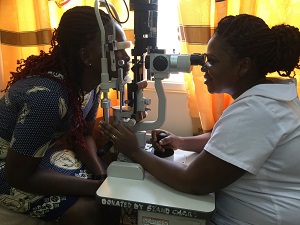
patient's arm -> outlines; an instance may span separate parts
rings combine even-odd
[[[9,148],[6,160],[5,173],[7,179],[11,186],[26,192],[39,194],[50,195],[68,195],[87,196],[94,197],[96,190],[100,187],[101,181],[80,178],[63,174],[47,169],[43,169],[39,167],[42,158],[37,158],[20,154],[13,150]]]
[[[76,153],[78,157],[83,163],[93,174],[97,176],[101,175],[106,174],[106,171],[101,160],[97,155],[97,147],[94,139],[92,135],[94,126],[94,121],[87,123],[88,128],[88,132],[85,136],[85,140],[88,151],[83,149],[77,147],[79,146],[73,146],[73,148]]]

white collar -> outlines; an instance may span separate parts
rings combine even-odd
[[[276,83],[270,84],[260,84],[253,87],[248,90],[238,97],[235,101],[235,102],[240,100],[243,98],[251,96],[260,96],[273,99],[275,100],[286,101],[290,101],[298,97],[296,86],[297,82],[295,78],[289,79],[269,78]]]

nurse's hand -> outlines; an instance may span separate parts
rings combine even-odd
[[[167,131],[160,129],[156,129],[151,131],[151,143],[154,149],[157,150],[162,151],[162,152],[166,149],[174,149],[172,150],[180,149],[181,138]],[[164,133],[166,136],[158,142],[157,141],[157,137],[159,133]]]

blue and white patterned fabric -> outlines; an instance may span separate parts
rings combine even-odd
[[[0,100],[0,204],[9,209],[47,220],[53,220],[57,219],[77,200],[77,196],[43,196],[27,193],[10,186],[7,182],[4,175],[5,159],[9,148],[23,155],[40,158],[42,157],[41,167],[46,168],[62,173],[87,179],[92,179],[91,175],[81,161],[77,159],[75,153],[64,146],[54,143],[60,138],[71,128],[71,117],[72,113],[70,109],[67,90],[57,81],[49,78],[34,76],[17,81]],[[86,121],[91,121],[95,119],[99,104],[99,99],[100,91],[95,89],[84,96],[84,102],[82,107],[84,116]]]

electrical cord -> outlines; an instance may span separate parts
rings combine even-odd
[[[129,10],[126,2],[124,1],[126,0],[123,0],[124,4],[126,8],[127,13],[127,17],[125,21],[121,21],[112,13],[111,8],[107,1],[108,0],[104,0],[106,4],[108,10],[110,14],[114,19],[115,20],[119,23],[121,24],[126,23],[129,19]]]

